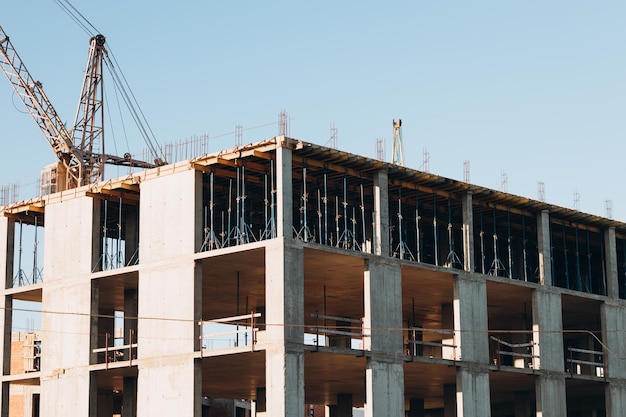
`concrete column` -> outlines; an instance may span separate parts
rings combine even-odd
[[[409,402],[409,410],[408,417],[425,417],[424,406],[424,399],[420,398],[411,398]]]
[[[606,295],[610,298],[619,299],[619,280],[616,243],[615,227],[610,227],[604,231],[605,254],[606,276]]]
[[[539,257],[539,276],[540,284],[545,285],[553,285],[551,257],[550,221],[548,210],[543,210],[537,217],[537,233]]]
[[[514,407],[515,417],[532,417],[532,413],[531,398],[530,393],[525,391],[514,392]]]
[[[138,379],[137,384],[137,414],[142,417],[158,415],[183,415],[194,417],[201,417],[201,389],[202,385],[201,362],[194,357],[200,349],[200,327],[197,323],[201,319],[202,275],[201,264],[197,264],[192,258],[202,239],[201,217],[201,201],[198,184],[201,180],[201,173],[189,170],[143,181],[141,185],[140,229],[141,254],[138,287],[138,316],[144,318],[137,322]]]
[[[454,321],[455,339],[457,346],[457,357],[463,361],[462,365],[457,367],[456,378],[456,401],[457,415],[465,417],[490,417],[490,403],[489,372],[488,366],[489,355],[486,282],[482,280],[476,280],[470,279],[468,274],[454,277]]]
[[[390,244],[389,226],[390,222],[389,217],[388,175],[386,171],[379,171],[374,174],[374,243],[374,249],[373,253],[377,255],[390,256],[391,251]]]
[[[292,172],[292,151],[283,144],[284,137],[279,138],[280,143],[276,150],[276,217],[277,237],[293,238],[293,195]]]
[[[0,315],[1,323],[3,331],[0,341],[0,345],[2,348],[2,355],[0,355],[0,360],[2,360],[2,375],[10,375],[11,347],[12,330],[13,302],[12,296],[0,296],[0,307],[2,308],[2,312]]]
[[[371,350],[371,356],[367,358],[366,379],[366,393],[365,416],[370,417],[383,415],[391,417],[404,417],[404,388],[403,355],[402,312],[401,304],[402,294],[401,271],[399,266],[368,260],[365,265],[364,282],[364,334],[369,335],[369,344],[366,337],[364,342],[366,349]]]
[[[487,301],[486,282],[482,280],[474,280],[465,275],[454,277],[454,299],[453,303],[454,313],[454,323],[455,339],[457,347],[457,359],[487,365],[489,361],[489,348],[487,312]]]
[[[138,295],[136,289],[124,289],[124,344],[126,345],[134,343],[137,341],[137,327],[138,305]],[[132,330],[132,340],[129,338]]]
[[[561,298],[559,293],[548,291],[547,287],[543,289],[534,290],[532,299],[533,307],[533,330],[534,352],[539,358],[534,360],[534,368],[541,370],[541,374],[536,378],[536,401],[537,415],[560,417],[565,417],[567,413],[567,408],[564,371],[564,356],[562,331],[563,327]]]
[[[133,209],[129,211],[124,219],[125,230],[123,231],[125,236],[125,248],[124,261],[125,265],[134,265],[138,260],[139,252],[138,254],[139,242],[139,229],[138,208],[133,207]]]
[[[330,413],[329,417],[352,417],[352,394],[337,394],[337,404],[330,407]]]
[[[265,253],[266,275],[266,321],[267,325],[266,336],[267,343],[266,352],[266,411],[268,416],[301,417],[304,407],[304,273],[303,248],[290,238],[280,237],[268,242]]]
[[[626,363],[622,358],[626,357],[626,340],[623,335],[626,334],[626,312],[623,306],[616,303],[604,302],[601,307],[601,313],[603,340],[607,348],[605,350],[607,369],[607,377],[608,383],[605,389],[605,396],[607,416],[621,416],[626,408]]]
[[[122,413],[123,417],[137,417],[137,377],[124,377],[123,382],[123,394]]]
[[[452,384],[445,384],[443,388],[444,392],[444,412],[443,417],[457,417],[457,412],[456,403],[457,405],[456,385]]]
[[[0,265],[5,265],[4,269],[0,269],[0,281],[5,283],[2,288],[13,288],[13,276],[15,228],[15,223],[13,219],[5,216],[0,212]]]
[[[64,201],[56,200],[46,205],[45,218],[44,251],[44,260],[46,267],[45,284],[46,288],[42,295],[42,326],[41,389],[44,394],[41,398],[41,415],[88,415],[90,409],[89,402],[91,386],[89,368],[91,353],[91,335],[92,323],[90,316],[92,312],[91,272],[95,259],[92,251],[94,235],[98,222],[94,215],[94,200],[89,197],[79,197],[69,196]]]
[[[463,232],[463,246],[464,266],[464,270],[468,272],[474,272],[474,242],[473,219],[472,192],[469,192],[462,196]]]

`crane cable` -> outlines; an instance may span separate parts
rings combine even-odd
[[[129,110],[134,121],[137,126],[157,165],[165,163],[163,151],[156,138],[138,102],[111,49],[109,44],[104,60],[111,74],[116,91],[120,92],[125,103]],[[57,5],[79,26],[91,37],[101,32],[97,30],[93,24],[71,4],[69,0],[54,0]]]

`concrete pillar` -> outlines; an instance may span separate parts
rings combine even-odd
[[[409,401],[409,410],[408,417],[425,417],[424,406],[424,399],[422,398],[411,398]]]
[[[267,324],[266,337],[267,342],[266,353],[266,410],[268,416],[301,417],[304,407],[304,351],[303,347],[304,329],[304,273],[303,248],[290,238],[280,237],[268,242],[265,253],[266,275],[266,320]]]
[[[365,348],[371,351],[371,356],[367,358],[366,379],[366,393],[365,416],[370,417],[383,415],[391,417],[404,417],[404,387],[403,354],[402,313],[401,303],[402,295],[401,271],[399,266],[366,259],[364,278],[364,320]]]
[[[5,265],[4,269],[0,268],[0,281],[5,283],[2,288],[13,288],[13,275],[15,228],[15,223],[13,219],[5,216],[0,211],[0,265]]]
[[[91,341],[90,337],[92,326],[91,316],[92,310],[91,272],[95,262],[92,250],[94,235],[98,223],[94,216],[94,200],[89,197],[69,197],[63,200],[55,200],[46,204],[44,241],[45,283],[46,288],[42,295],[42,316],[41,389],[44,394],[41,398],[41,415],[87,415],[90,411],[89,401],[91,389],[89,367],[91,355]]]
[[[443,388],[444,392],[444,412],[443,417],[457,417],[457,410],[456,403],[457,405],[456,385],[452,384],[445,384]]]
[[[537,415],[560,417],[565,417],[567,408],[564,373],[564,356],[562,331],[563,327],[561,298],[559,293],[551,291],[547,288],[534,290],[532,298],[534,354],[538,356],[534,361],[534,368],[541,370],[541,374],[536,379],[536,401]]]
[[[605,256],[606,274],[606,295],[610,298],[619,299],[619,280],[616,243],[615,227],[610,227],[604,231]]]
[[[456,401],[457,415],[465,417],[490,417],[490,403],[489,372],[488,366],[489,355],[486,282],[482,280],[474,280],[465,274],[454,277],[454,325],[457,357],[464,362],[457,367],[456,378]]]
[[[543,210],[537,217],[537,234],[539,258],[539,282],[543,285],[553,285],[551,257],[550,221],[548,210]]]
[[[202,275],[201,264],[197,264],[192,257],[202,242],[201,211],[201,173],[194,171],[182,171],[174,174],[145,180],[141,184],[140,229],[141,254],[138,287],[138,317],[144,317],[137,322],[137,364],[138,370],[137,393],[137,414],[142,417],[158,415],[183,415],[194,417],[201,417],[201,389],[202,385],[201,362],[194,358],[200,348],[200,327],[202,298]],[[163,318],[158,321],[151,318]]]
[[[122,417],[137,417],[137,377],[124,377],[123,382]]]
[[[531,397],[529,392],[523,391],[519,391],[514,393],[514,407],[515,417],[532,417],[532,412]]]
[[[377,255],[389,256],[391,252],[390,244],[389,225],[389,215],[388,176],[387,171],[377,171],[374,175],[374,242],[374,249],[373,253]]]
[[[293,238],[293,204],[292,163],[292,151],[284,145],[284,137],[279,138],[280,143],[276,150],[276,208],[276,217],[277,237]]]
[[[2,308],[2,312],[0,315],[1,323],[3,331],[0,341],[0,347],[2,347],[2,355],[0,355],[0,360],[2,360],[2,375],[10,375],[11,347],[12,329],[13,301],[12,296],[0,296],[0,307]]]
[[[124,344],[127,345],[137,342],[137,327],[138,305],[138,295],[136,289],[124,289]],[[132,340],[130,339],[131,335],[132,331]],[[128,360],[129,356],[124,359]]]
[[[474,272],[474,242],[473,219],[472,192],[469,192],[462,196],[462,205],[463,225],[462,229],[463,235],[463,246],[464,266],[464,270],[468,272]]]
[[[604,302],[601,307],[602,333],[603,340],[607,347],[605,350],[607,369],[607,377],[608,383],[605,389],[605,396],[607,416],[621,416],[626,408],[626,363],[622,358],[626,357],[626,340],[623,335],[626,334],[626,310],[620,304],[608,302]]]
[[[138,252],[139,244],[139,230],[138,207],[133,207],[133,209],[128,211],[125,218],[123,219],[125,228],[124,232],[125,240],[125,248],[124,261],[125,265],[133,265],[137,263],[139,254]]]
[[[330,413],[329,417],[352,417],[352,394],[337,394],[337,404],[330,407]]]
[[[457,359],[487,365],[489,361],[489,348],[487,312],[487,302],[486,281],[470,279],[468,275],[454,277],[454,323],[455,339],[457,347]]]

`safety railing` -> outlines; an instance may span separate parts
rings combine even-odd
[[[490,336],[490,339],[496,343],[494,362],[494,364],[498,366],[498,370],[502,366],[509,366],[519,368],[535,369],[536,359],[540,358],[535,353],[535,344],[533,341],[520,343],[511,343],[494,336]]]
[[[589,375],[604,378],[606,379],[607,373],[605,357],[605,352],[591,349],[582,349],[568,346],[568,357],[566,360],[567,367],[566,371],[573,375]]]
[[[199,321],[200,331],[200,338],[202,346],[202,350],[216,350],[226,348],[248,346],[253,349],[257,342],[257,334],[259,330],[257,318],[261,317],[261,313],[255,312],[243,315]]]
[[[130,366],[132,366],[132,361],[137,358],[137,345],[135,332],[131,329],[129,331],[129,343],[120,345],[115,345],[115,338],[109,333],[105,333],[104,338],[105,340],[104,347],[93,348],[92,352],[97,355],[96,363],[100,364],[104,363],[108,369],[109,364],[117,362],[128,361]]]
[[[345,348],[363,350],[365,349],[362,319],[357,319],[313,313],[309,316],[315,320],[315,326],[309,326],[305,335],[304,344],[315,345],[318,349],[321,346]]]
[[[455,333],[453,329],[430,329],[418,327],[410,327],[408,330],[408,336],[406,346],[406,355],[413,357],[421,357],[445,359],[454,361],[458,360],[457,355],[457,347]]]

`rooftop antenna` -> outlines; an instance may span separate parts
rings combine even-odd
[[[424,148],[423,151],[423,161],[422,168],[423,172],[429,173],[430,171],[430,155],[426,148]]]
[[[537,186],[537,197],[539,201],[544,202],[546,201],[545,196],[545,183],[542,181],[538,181]]]
[[[376,141],[375,147],[376,153],[376,158],[381,161],[385,161],[385,139],[381,138],[377,138]]]
[[[392,159],[392,163],[397,165],[404,166],[403,147],[402,142],[401,127],[402,123],[400,118],[396,123],[395,118],[393,121],[393,140]]]
[[[331,122],[330,127],[330,137],[329,141],[330,143],[330,147],[335,148],[333,149],[338,149],[338,130],[335,126],[334,122]]]
[[[508,192],[508,174],[502,168],[501,173],[501,183],[500,190],[503,192]]]
[[[289,136],[289,117],[287,112],[283,110],[279,114],[279,136]]]
[[[573,196],[574,202],[573,207],[575,210],[579,210],[580,208],[580,199],[581,197],[579,192],[575,189],[573,191]]]
[[[470,183],[470,162],[469,160],[465,160],[464,163],[464,169],[463,178],[464,182],[469,183]]]
[[[238,124],[235,128],[235,145],[238,147],[242,145],[242,141],[243,131],[242,125]]]
[[[607,218],[612,219],[613,219],[613,204],[612,200],[608,199],[606,199],[605,202],[605,213]]]

